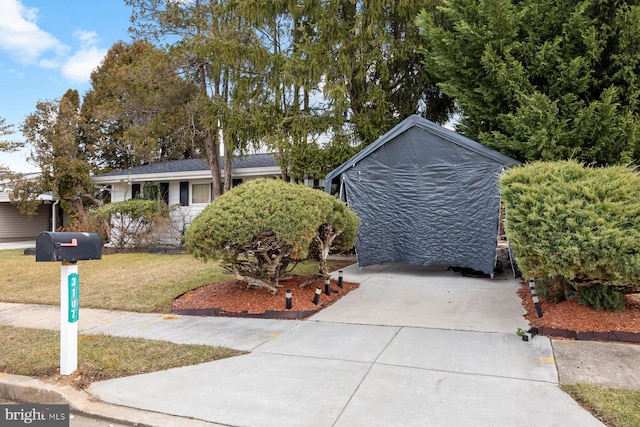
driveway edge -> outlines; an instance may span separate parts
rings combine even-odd
[[[0,399],[18,402],[24,402],[36,404],[68,404],[72,412],[88,417],[117,423],[143,427],[163,427],[169,425],[179,427],[216,426],[220,425],[198,420],[174,416],[121,406],[104,403],[96,397],[85,391],[78,390],[72,387],[49,384],[32,377],[0,373]]]

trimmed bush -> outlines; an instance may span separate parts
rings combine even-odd
[[[574,161],[536,162],[507,171],[501,179],[501,189],[507,213],[506,233],[511,245],[516,262],[525,277],[534,277],[551,287],[550,294],[573,297],[579,288],[597,282],[604,285],[630,288],[640,282],[640,176],[636,170],[621,165],[602,168],[586,167]],[[582,298],[583,302],[591,304],[592,298]]]
[[[109,224],[106,231],[110,242],[117,248],[145,246],[153,242],[154,235],[159,231],[166,229],[170,226],[169,208],[164,201],[135,199],[125,201],[109,203],[90,212],[93,221]]]
[[[311,243],[315,240],[320,249],[321,273],[326,274],[326,257],[332,244],[343,250],[353,247],[359,221],[355,214],[343,203],[326,193],[304,186],[271,179],[259,179],[242,184],[219,197],[204,209],[192,222],[185,234],[186,249],[197,258],[204,260],[222,258],[226,266],[236,277],[252,286],[266,288],[275,293],[279,290],[278,282],[285,276],[288,265],[293,260],[302,260],[307,257]]]

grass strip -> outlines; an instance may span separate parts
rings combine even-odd
[[[78,371],[71,376],[71,380],[76,388],[83,388],[94,381],[109,379],[213,361],[244,354],[243,352],[219,346],[188,345],[136,338],[126,338],[103,335],[80,335],[78,339]],[[6,326],[0,326],[0,372],[37,377],[57,377],[59,369],[59,333],[54,331]]]
[[[613,388],[594,384],[579,383],[574,385],[561,385],[562,389],[569,394],[579,403],[610,427],[635,427],[640,426],[640,390],[633,390]]]

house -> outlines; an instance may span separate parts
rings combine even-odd
[[[162,236],[161,240],[167,243],[177,244],[181,235],[192,221],[213,199],[211,170],[206,159],[184,159],[151,164],[94,176],[93,180],[96,185],[110,193],[110,201],[114,202],[128,200],[142,195],[161,198],[170,206],[179,206],[173,213],[174,222],[178,228],[178,233]],[[281,170],[275,157],[270,154],[253,154],[234,159],[232,169],[233,187],[251,179],[267,177],[281,177]]]
[[[500,219],[499,175],[508,164],[519,164],[517,160],[505,156],[463,136],[413,114],[325,177],[325,191],[337,193],[362,220],[355,243],[359,265],[364,266],[387,262],[403,262],[415,265],[469,268],[492,275],[494,271]]]
[[[31,218],[19,212],[16,206],[10,202],[9,194],[12,190],[7,186],[9,181],[0,175],[0,242],[34,241],[40,232],[53,230],[53,224],[59,223],[56,218],[60,218],[60,211],[57,197],[51,194],[42,194],[38,198],[41,202],[38,206],[34,214]],[[25,177],[29,180],[29,175]]]

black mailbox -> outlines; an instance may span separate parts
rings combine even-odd
[[[36,239],[36,262],[64,262],[75,263],[82,260],[92,260],[101,259],[102,251],[102,243],[98,234],[94,233],[64,232],[41,232]]]

